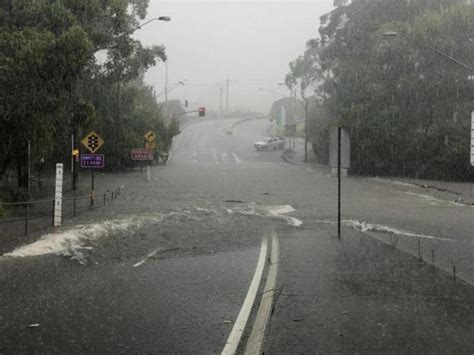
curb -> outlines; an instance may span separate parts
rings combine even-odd
[[[304,166],[304,164],[300,163],[299,162],[295,160],[290,157],[289,156],[289,151],[285,150],[282,153],[282,158],[286,163],[298,166]]]

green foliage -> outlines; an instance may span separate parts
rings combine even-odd
[[[341,124],[350,130],[352,149],[352,166],[355,173],[379,175],[400,175],[431,178],[474,180],[474,171],[469,165],[469,134],[470,114],[474,105],[473,87],[474,82],[467,80],[468,71],[437,52],[437,50],[472,66],[474,51],[470,34],[474,33],[474,8],[461,1],[408,1],[398,0],[362,1],[353,0],[350,4],[341,4],[331,13],[322,19],[321,39],[309,40],[305,54],[290,64],[291,73],[287,75],[287,85],[299,85],[303,91],[308,87],[313,88],[320,105],[310,116],[319,124],[312,123],[310,131],[318,154],[325,160],[324,146],[327,140],[327,129],[329,125]],[[396,31],[398,36],[389,38],[383,35],[386,31]]]
[[[58,161],[68,162],[70,157],[70,138],[72,133],[78,140],[81,134],[91,128],[102,131],[111,144],[105,148],[110,155],[110,167],[114,169],[126,166],[129,155],[125,148],[138,144],[144,129],[158,129],[164,136],[163,141],[169,140],[167,129],[163,124],[150,90],[138,78],[159,59],[167,59],[163,46],[144,47],[131,36],[146,15],[149,0],[5,0],[0,3],[0,88],[2,95],[0,109],[0,176],[15,163],[20,187],[27,185],[26,166],[26,146],[28,140],[32,142],[32,162],[45,158],[51,165]],[[105,63],[98,62],[94,54],[105,50],[107,57]],[[123,93],[117,93],[116,87],[122,87]]]

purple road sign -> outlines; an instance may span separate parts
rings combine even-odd
[[[80,164],[81,168],[104,168],[105,164],[105,158],[103,154],[82,154],[80,158]]]
[[[145,161],[150,161],[154,160],[154,156],[152,150],[148,149],[134,148],[136,149],[131,149],[131,158],[132,160]]]

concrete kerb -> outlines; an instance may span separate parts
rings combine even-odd
[[[258,116],[256,117],[254,116],[239,120],[233,123],[232,124],[229,129],[231,132],[240,125],[246,122],[253,120],[258,120],[266,118],[263,116]]]
[[[292,155],[294,155],[294,152],[290,150],[286,149],[282,151],[282,158],[286,163],[299,166],[303,166],[304,164],[305,163],[300,163],[297,161],[293,159]]]

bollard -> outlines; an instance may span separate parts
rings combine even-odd
[[[92,194],[91,193],[90,200],[90,209],[94,208],[93,207],[94,202]]]
[[[106,203],[106,193],[104,193],[103,198],[103,204],[105,207]]]
[[[114,193],[115,192],[111,191],[111,201],[115,200],[114,199]]]
[[[29,206],[28,202],[26,202],[25,219],[25,235],[28,235],[28,223],[29,211],[29,207],[27,206]]]
[[[76,197],[74,197],[73,202],[73,217],[77,216],[76,215]]]

